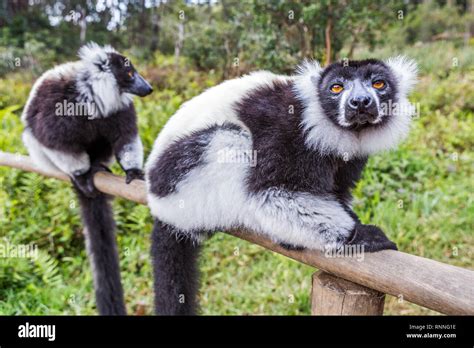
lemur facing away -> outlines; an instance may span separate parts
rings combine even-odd
[[[110,163],[114,154],[122,168],[126,173],[126,182],[130,183],[134,179],[143,178],[143,150],[141,141],[138,135],[136,115],[131,95],[145,96],[152,92],[152,88],[137,72],[129,60],[109,46],[101,47],[94,43],[90,43],[79,50],[80,61],[63,64],[44,73],[34,84],[22,116],[25,127],[23,141],[36,164],[46,170],[59,170],[70,176],[78,196],[86,235],[86,244],[93,272],[97,305],[100,315],[126,315],[120,275],[118,252],[114,234],[115,224],[108,196],[96,190],[93,183],[93,176],[97,171],[108,170],[105,165]]]
[[[406,97],[416,79],[416,64],[400,56],[384,62],[374,59],[333,64],[323,69],[316,63],[306,62],[295,76],[282,76],[263,71],[225,82],[208,90],[184,104],[168,122],[159,135],[146,165],[146,174],[149,206],[155,219],[152,241],[152,254],[154,261],[155,302],[157,314],[195,314],[198,285],[196,263],[199,243],[215,231],[244,228],[268,237],[288,248],[325,250],[340,248],[348,244],[360,244],[369,252],[397,248],[378,227],[361,223],[351,207],[351,190],[359,179],[369,154],[392,148],[407,135],[413,109]]]

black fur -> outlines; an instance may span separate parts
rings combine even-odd
[[[115,237],[115,223],[113,218],[113,214],[109,199],[105,194],[100,193],[94,198],[89,198],[84,195],[81,190],[76,190],[80,204],[83,222],[87,230],[85,234],[87,248],[89,259],[94,275],[94,281],[97,307],[100,315],[126,315],[126,311],[120,274],[119,259]]]
[[[272,86],[261,88],[253,91],[236,106],[239,117],[251,131],[253,142],[253,150],[257,150],[258,160],[256,166],[250,169],[247,184],[250,192],[257,193],[272,187],[278,187],[294,192],[308,192],[317,195],[334,195],[346,204],[350,199],[350,190],[356,183],[366,162],[367,158],[356,158],[346,162],[341,158],[330,155],[324,156],[316,151],[310,151],[305,144],[304,134],[300,127],[303,110],[303,106],[295,94],[293,83],[276,83]],[[293,113],[288,112],[293,109]]]
[[[156,314],[161,315],[195,315],[197,312],[197,302],[196,295],[198,291],[199,285],[197,262],[199,254],[199,246],[186,237],[173,227],[155,219],[152,235],[152,240],[151,253],[153,261],[155,300]]]
[[[132,141],[138,133],[135,109],[132,102],[127,108],[120,110],[105,118],[90,119],[86,116],[80,115],[59,116],[55,114],[56,104],[61,103],[65,100],[69,103],[77,103],[79,93],[73,80],[53,81],[47,80],[38,88],[36,96],[32,100],[26,116],[26,121],[33,134],[38,141],[47,147],[69,153],[81,153],[85,151],[91,156],[91,162],[96,159],[107,160],[115,153],[119,152],[121,148]]]
[[[106,171],[111,172],[109,168],[101,164],[94,163],[88,171],[84,173],[74,173],[71,180],[76,189],[76,190],[80,190],[82,194],[89,198],[93,198],[97,197],[100,193],[94,186],[94,176],[97,172],[102,171]]]
[[[381,229],[376,226],[372,225],[364,225],[359,223],[356,226],[352,237],[348,244],[360,245],[364,247],[364,251],[368,252],[372,252],[389,249],[398,250],[396,244],[389,240],[386,236]]]
[[[250,192],[257,193],[273,187],[283,188],[293,192],[308,192],[320,196],[336,197],[356,223],[351,238],[361,242],[366,238],[367,245],[372,244],[366,251],[375,251],[393,247],[393,243],[389,241],[377,227],[365,228],[350,207],[350,203],[352,199],[351,191],[355,186],[367,161],[367,157],[354,158],[347,161],[334,155],[322,155],[316,151],[310,151],[305,144],[305,135],[300,126],[302,119],[303,106],[295,94],[293,84],[276,82],[271,86],[256,89],[236,105],[236,109],[240,118],[251,131],[253,140],[253,150],[257,150],[258,158],[257,165],[250,170],[247,180],[247,185]],[[376,232],[377,238],[370,235],[371,230]],[[288,249],[288,245],[282,246]]]
[[[147,95],[152,92],[152,88],[138,73],[133,65],[129,59],[122,55],[117,53],[108,53],[110,68],[113,74],[121,91],[131,93],[136,95],[143,96]]]
[[[120,54],[116,53],[108,53],[109,58],[111,70],[114,75],[117,82],[121,89],[125,89],[132,84],[132,78],[129,74],[133,75],[136,71],[132,63],[127,58]]]
[[[305,250],[305,248],[300,246],[296,246],[292,244],[283,243],[279,243],[280,247],[281,247],[286,250],[291,251],[301,251]]]

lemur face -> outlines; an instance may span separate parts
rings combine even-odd
[[[397,101],[397,82],[388,66],[383,62],[376,60],[365,60],[363,61],[349,61],[348,64],[335,63],[325,68],[321,74],[317,86],[321,105],[326,115],[333,123],[342,128],[352,131],[358,131],[371,127],[378,127],[384,124],[391,116],[391,110]]]
[[[153,90],[151,86],[136,70],[130,60],[123,56],[117,53],[109,53],[108,55],[110,66],[111,71],[113,74],[121,91],[125,93],[130,93],[142,97],[150,94]]]

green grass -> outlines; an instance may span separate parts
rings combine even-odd
[[[396,151],[380,154],[371,159],[355,192],[355,209],[364,222],[379,224],[398,245],[400,250],[466,268],[473,268],[474,244],[473,230],[474,212],[473,184],[474,110],[473,67],[464,65],[440,76],[444,60],[437,66],[426,68],[412,100],[420,103],[420,118],[415,119],[410,137]],[[70,185],[30,173],[1,167],[0,174],[0,242],[18,245],[32,243],[39,246],[39,259],[0,258],[0,314],[96,314],[91,276],[85,252],[77,204]],[[203,314],[309,314],[312,268],[233,237],[220,233],[205,243],[201,259],[202,281],[200,300]],[[149,253],[149,240],[151,221],[147,208],[121,199],[115,199],[114,205],[122,273],[128,310],[132,314],[152,314],[152,280]],[[188,70],[188,74],[172,75],[163,81],[156,80],[160,90],[143,100],[137,100],[140,133],[147,153],[160,129],[183,101],[215,83],[215,76]],[[0,81],[0,150],[26,154],[20,138],[22,127],[19,117],[33,79],[30,75],[15,73]],[[385,314],[431,314],[435,313],[393,297],[387,297]],[[158,64],[149,67],[146,76],[168,71],[165,58],[157,57]]]

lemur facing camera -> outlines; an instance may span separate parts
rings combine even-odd
[[[97,191],[93,183],[93,177],[96,172],[109,169],[104,165],[109,164],[115,155],[121,167],[126,173],[126,183],[143,176],[143,150],[141,141],[138,135],[136,115],[131,95],[145,96],[152,92],[152,88],[137,72],[129,60],[109,46],[101,47],[94,43],[90,43],[79,50],[80,61],[67,63],[56,67],[46,72],[35,82],[22,115],[25,126],[23,141],[36,164],[46,170],[60,170],[69,176],[76,190],[81,209],[82,220],[85,226],[86,244],[93,272],[97,306],[101,315],[126,315],[120,275],[118,252],[114,234],[115,224],[108,196]]]
[[[316,62],[306,62],[295,76],[282,76],[263,71],[225,82],[208,90],[184,104],[170,119],[159,135],[146,165],[148,203],[155,220],[152,238],[152,254],[154,261],[155,306],[158,315],[195,314],[197,309],[198,273],[196,263],[200,243],[215,231],[243,228],[268,237],[287,248],[325,250],[356,244],[361,245],[369,252],[397,248],[378,227],[361,223],[351,207],[351,190],[359,179],[369,154],[392,148],[407,135],[413,109],[406,97],[416,80],[416,64],[412,61],[399,56],[384,62],[373,59],[332,64],[322,69]]]

